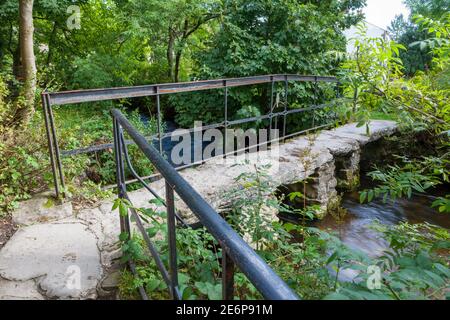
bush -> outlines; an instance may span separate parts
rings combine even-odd
[[[16,102],[11,102],[7,88],[2,78],[0,78],[0,216],[17,207],[18,201],[29,198],[31,193],[43,190],[47,186],[45,173],[49,164],[47,156],[47,148],[42,123],[42,119],[38,113],[29,125],[17,128],[11,125],[11,117],[12,111]]]

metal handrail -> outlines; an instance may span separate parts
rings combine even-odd
[[[152,96],[175,93],[196,91],[222,88],[226,85],[228,87],[234,87],[274,82],[291,81],[318,82],[338,82],[337,78],[329,76],[297,75],[293,74],[275,74],[271,75],[266,75],[236,78],[232,78],[196,81],[147,85],[128,87],[122,87],[98,89],[78,90],[49,93],[49,102],[53,105],[62,105],[98,101],[121,99],[127,98]]]
[[[160,270],[171,291],[172,298],[176,299],[181,297],[178,291],[177,270],[176,262],[175,219],[174,191],[175,191],[205,227],[221,245],[223,251],[222,258],[222,271],[223,297],[227,299],[232,298],[234,269],[234,264],[243,272],[264,298],[274,300],[295,300],[300,299],[292,290],[243,239],[231,227],[202,197],[160,154],[156,148],[149,144],[145,137],[139,133],[119,110],[113,108],[111,112],[114,122],[114,144],[116,157],[117,175],[117,180],[119,192],[119,197],[128,199],[123,173],[124,172],[122,156],[127,156],[123,149],[126,145],[123,141],[123,135],[122,128],[126,131],[133,141],[165,179],[166,183],[166,201],[169,236],[169,258],[170,272],[168,272],[162,264],[158,264]],[[146,241],[152,254],[158,263],[160,260],[147,235]],[[129,231],[129,220],[121,222],[121,227]],[[139,226],[140,220],[135,211],[131,210],[133,215]]]
[[[42,99],[48,144],[50,153],[50,159],[56,196],[64,193],[65,182],[61,157],[73,156],[79,154],[95,152],[112,148],[112,144],[108,143],[70,150],[60,150],[55,127],[53,112],[53,106],[80,103],[154,96],[156,100],[157,114],[157,134],[148,139],[159,142],[159,151],[162,155],[162,140],[170,135],[162,133],[162,116],[160,102],[160,95],[216,89],[224,89],[224,121],[214,124],[206,125],[204,129],[212,128],[225,129],[225,133],[230,126],[263,120],[269,120],[271,129],[273,124],[277,127],[278,120],[282,119],[281,135],[283,139],[302,133],[287,134],[287,115],[303,112],[314,112],[319,109],[325,108],[328,104],[318,104],[317,97],[318,82],[335,83],[337,89],[339,85],[337,78],[330,76],[321,76],[286,74],[272,74],[238,78],[232,78],[185,82],[125,87],[55,92],[42,92]],[[230,115],[228,111],[228,88],[254,85],[270,83],[270,112],[261,116],[235,120],[229,119]],[[288,89],[290,81],[295,82],[309,82],[314,83],[314,103],[308,107],[292,109],[288,109]],[[276,111],[274,100],[274,84],[280,82],[284,83],[284,93],[283,110]],[[313,124],[311,129],[319,129],[324,126],[315,126],[313,117]],[[149,177],[141,177],[145,179]]]

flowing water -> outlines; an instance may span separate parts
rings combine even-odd
[[[450,229],[450,214],[440,213],[431,207],[432,202],[437,198],[435,196],[427,195],[415,195],[410,199],[398,199],[394,202],[390,201],[383,203],[382,199],[377,199],[368,204],[360,204],[358,192],[344,194],[342,205],[349,212],[339,224],[333,217],[329,215],[322,220],[314,223],[314,226],[320,229],[333,231],[337,233],[342,242],[351,248],[360,250],[373,257],[379,256],[388,246],[387,242],[377,232],[369,227],[376,220],[387,225],[395,225],[405,221],[413,224],[426,222],[431,224]]]

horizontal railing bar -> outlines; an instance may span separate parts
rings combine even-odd
[[[226,153],[227,154],[222,154],[188,164],[182,166],[174,167],[174,170],[178,171],[195,166],[203,164],[216,159],[219,157],[225,157],[237,153],[250,150],[250,149],[255,148],[276,142],[278,143],[284,139],[288,139],[308,132],[313,131],[332,126],[334,123],[322,125],[296,132],[292,134],[286,135],[285,137],[274,139],[253,145],[249,146]],[[147,176],[139,177],[144,180],[148,180],[150,179],[154,181],[161,179],[161,173],[158,172]],[[125,180],[125,184],[129,184],[141,181],[137,179],[130,179],[126,181]],[[113,184],[102,187],[105,190],[115,188],[117,184]]]
[[[292,290],[267,264],[231,227],[192,187],[158,152],[155,148],[146,141],[145,137],[141,135],[123,115],[119,110],[113,109],[111,112],[113,116],[167,181],[210,233],[223,245],[223,249],[258,290],[266,299],[279,300],[295,300],[299,298]]]
[[[64,105],[88,102],[143,97],[167,94],[215,89],[219,88],[244,86],[264,83],[285,81],[287,77],[287,81],[312,82],[338,82],[337,78],[330,76],[319,76],[299,75],[289,74],[287,75],[279,74],[267,75],[249,77],[211,80],[206,80],[186,82],[149,85],[136,86],[130,87],[121,87],[98,89],[79,90],[55,92],[45,92],[49,99],[49,105]]]
[[[287,115],[293,114],[320,109],[327,107],[329,103],[324,104],[303,108],[295,109],[291,109],[285,112],[284,111],[276,113],[262,115],[262,116],[240,119],[226,122],[229,126],[262,120],[266,120],[272,117],[282,116]],[[101,151],[114,148],[113,143],[106,143],[102,144],[76,149],[60,151],[62,156],[72,156],[76,155]],[[180,136],[197,131],[200,127],[195,127],[193,128],[185,129],[181,129],[166,133],[162,135],[162,139]],[[216,124],[201,126],[202,131],[211,129],[222,128],[226,125],[222,122]],[[158,135],[154,135],[147,138],[149,140],[158,140]],[[129,140],[125,140],[126,145],[131,145],[135,143]]]

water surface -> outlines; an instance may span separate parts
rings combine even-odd
[[[336,232],[343,243],[354,249],[358,249],[373,257],[378,256],[388,247],[387,242],[383,239],[379,233],[369,227],[376,220],[387,225],[395,225],[405,221],[413,224],[425,222],[445,228],[450,229],[450,214],[440,213],[431,207],[432,202],[437,198],[435,196],[427,195],[415,195],[410,199],[398,199],[394,202],[390,200],[385,203],[380,199],[376,199],[372,202],[367,204],[360,204],[358,191],[345,194],[342,205],[348,212],[342,222],[338,223],[333,217],[329,215],[322,220],[314,223],[313,225],[324,230],[330,230]]]

